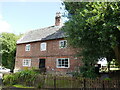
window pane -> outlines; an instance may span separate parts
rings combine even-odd
[[[62,68],[66,67],[65,68],[69,67],[68,58],[59,58],[61,59],[57,59],[57,66]]]
[[[59,67],[61,67],[60,63],[58,66]]]
[[[65,65],[65,67],[68,67],[68,65]]]
[[[65,65],[69,63],[67,62],[65,62]]]
[[[64,60],[62,60],[62,65],[64,65]]]
[[[68,62],[68,59],[65,59],[65,62]]]
[[[30,51],[30,44],[27,44],[25,48],[26,51]]]
[[[64,45],[62,46],[66,47],[66,41],[64,41]]]
[[[63,46],[63,42],[61,40],[61,46]]]
[[[31,60],[29,59],[24,59],[23,62],[23,66],[31,66]]]
[[[29,61],[27,59],[26,61],[26,65],[29,65]]]
[[[61,62],[61,59],[58,59],[59,62]]]
[[[61,49],[62,48],[65,48],[67,45],[67,41],[65,40],[61,40],[59,44],[61,45],[59,45]]]
[[[23,62],[23,65],[25,65],[25,59]]]
[[[61,65],[61,61],[58,61],[58,64]]]
[[[47,50],[46,49],[46,43],[41,43],[41,47],[40,45],[41,51]]]

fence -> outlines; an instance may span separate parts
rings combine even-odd
[[[36,84],[40,85],[41,88],[72,88],[70,89],[75,88],[80,88],[85,90],[85,89],[87,90],[89,87],[89,89],[93,89],[94,88],[96,90],[100,89],[105,90],[107,89],[110,90],[110,88],[115,90],[119,90],[120,86],[120,80],[108,80],[94,79],[82,78],[68,77],[52,76],[44,75],[46,76],[41,75],[40,74],[34,82],[34,84]]]

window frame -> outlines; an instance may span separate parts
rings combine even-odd
[[[31,66],[31,59],[23,59],[23,63],[22,63],[22,66],[30,67]],[[29,64],[27,65],[26,62]],[[27,62],[28,61],[28,62]]]
[[[67,46],[67,40],[61,40],[59,42],[59,49],[66,48]],[[66,46],[64,48],[61,44],[61,42],[65,43],[63,42],[65,41],[66,42]]]
[[[56,61],[56,68],[64,68],[70,68],[70,62],[69,58],[61,58],[57,58]],[[61,59],[62,62],[62,59],[65,59],[63,60],[68,59],[68,67],[65,67],[65,64],[63,67],[61,63],[61,67],[59,65],[59,64],[58,60]]]
[[[31,47],[31,45],[30,44],[26,44],[25,49],[25,51],[30,51]]]
[[[42,42],[41,44],[40,42],[40,51],[46,51],[47,49],[47,43],[46,42]],[[42,45],[46,45],[44,47],[46,48],[42,49]]]

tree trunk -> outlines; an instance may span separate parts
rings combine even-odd
[[[115,54],[116,58],[117,62],[118,60],[119,66],[120,64],[120,46],[116,46],[114,49]]]

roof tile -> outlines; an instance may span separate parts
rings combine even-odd
[[[28,32],[21,38],[17,41],[17,44],[27,43],[37,41],[50,40],[54,39],[63,38],[65,37],[64,32],[61,30],[59,29],[62,27],[55,26],[51,26],[49,27],[43,28],[35,30],[33,30]]]

